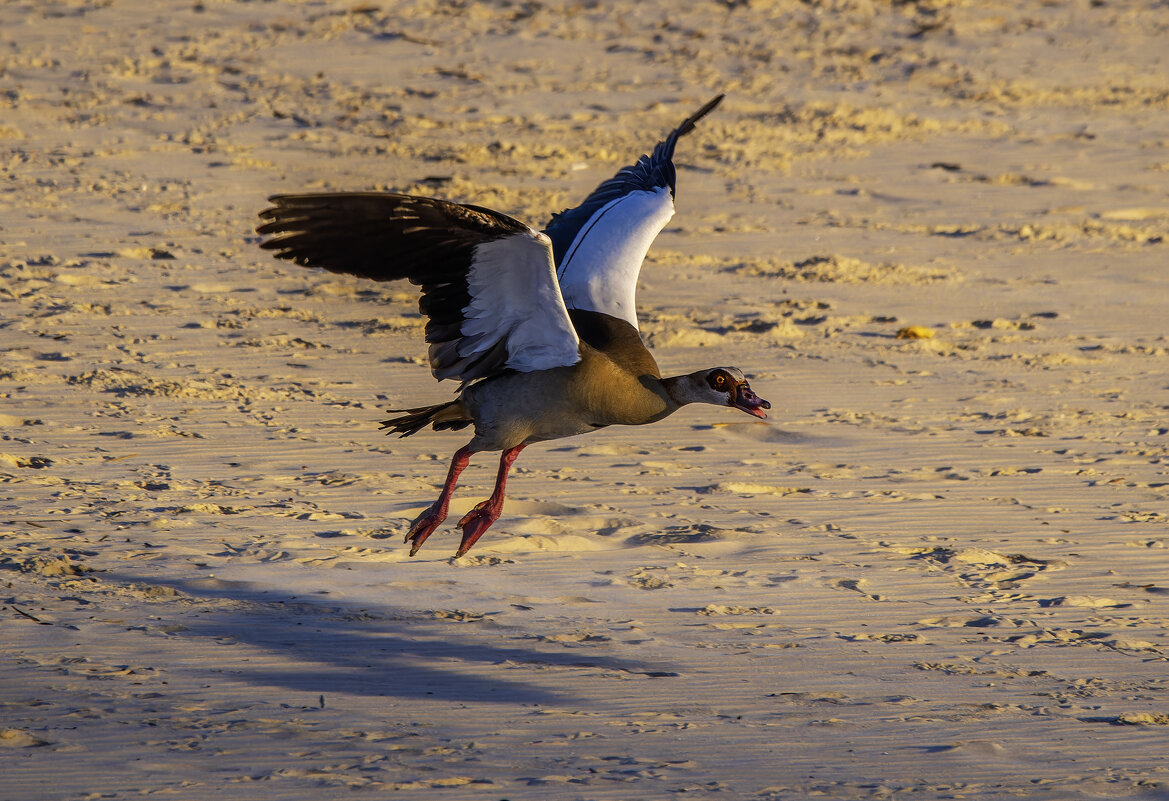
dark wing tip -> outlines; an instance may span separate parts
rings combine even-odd
[[[678,138],[691,132],[695,128],[697,123],[719,105],[724,98],[726,94],[719,94],[705,104],[676,127],[661,144],[666,145],[667,153],[662,154],[672,159],[674,145]]]
[[[294,221],[291,209],[298,195],[276,194],[266,198],[272,205],[260,211],[258,215],[262,222],[255,229],[256,233],[263,235],[277,235],[289,231],[289,224]],[[271,250],[280,248],[280,237],[260,243],[261,248]]]
[[[693,130],[698,122],[721,103],[726,94],[721,93],[707,102],[675,128],[655,146],[651,154],[642,157],[635,163],[622,169],[613,177],[603,182],[579,205],[553,214],[544,231],[552,238],[556,263],[560,263],[571,243],[596,211],[614,199],[635,190],[652,190],[658,187],[668,188],[672,198],[675,194],[676,174],[673,159],[676,144],[679,138]]]
[[[698,122],[720,104],[726,94],[720,93],[705,104],[680,124],[661,142],[654,149],[650,157],[650,163],[654,165],[664,181],[664,185],[669,187],[672,197],[675,191],[675,176],[673,162],[674,151],[678,139],[694,130]]]
[[[721,93],[705,104],[693,114],[679,125],[675,131],[675,136],[681,136],[686,134],[693,130],[697,122],[708,114],[719,105],[725,97],[725,93]]]

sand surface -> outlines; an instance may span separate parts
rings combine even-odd
[[[164,797],[183,799],[1169,798],[1169,240],[1169,14],[1160,2],[794,2],[310,2],[15,0],[0,5],[0,797],[6,801]],[[441,529],[414,560],[400,541],[408,521],[433,499],[461,433],[386,439],[376,431],[385,407],[439,402],[450,392],[430,378],[411,287],[373,284],[278,263],[256,248],[255,214],[275,191],[394,189],[492,206],[538,225],[588,192],[718,91],[728,98],[678,149],[678,213],[650,253],[639,297],[644,331],[666,373],[738,364],[774,407],[768,422],[712,407],[686,409],[661,424],[530,447],[517,464],[505,516],[465,559],[451,560],[458,532]],[[465,473],[454,513],[489,493],[495,461],[485,455]]]

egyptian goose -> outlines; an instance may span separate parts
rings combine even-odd
[[[507,474],[519,454],[529,443],[572,436],[614,425],[639,425],[659,421],[690,402],[733,407],[762,419],[770,404],[756,395],[738,368],[719,367],[664,379],[639,334],[634,298],[639,271],[651,243],[674,213],[675,168],[672,160],[676,142],[721,101],[720,94],[684,121],[648,154],[597,187],[580,206],[554,215],[543,233],[494,210],[437,199],[390,193],[335,193],[272,196],[257,232],[269,236],[260,246],[298,264],[384,281],[406,278],[421,287],[420,310],[428,319],[424,332],[434,377],[461,381],[455,400],[411,409],[389,410],[401,415],[382,422],[382,428],[405,437],[425,428],[459,430],[474,425],[474,437],[455,453],[438,499],[414,520],[406,535],[412,557],[445,519],[456,482],[475,452],[502,451],[494,492],[459,521],[463,536],[455,556],[463,556],[501,515]]]

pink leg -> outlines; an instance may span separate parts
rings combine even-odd
[[[512,465],[525,445],[521,444],[502,452],[496,483],[491,496],[476,506],[459,521],[458,525],[463,531],[463,537],[455,557],[462,557],[500,516],[502,512],[506,479]]]
[[[467,466],[474,451],[465,445],[454,454],[445,483],[438,499],[415,519],[405,537],[405,541],[412,542],[410,556],[414,556],[429,536],[447,517],[451,496],[460,475]]]

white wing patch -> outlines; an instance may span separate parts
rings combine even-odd
[[[580,230],[565,254],[559,269],[560,290],[568,308],[601,312],[628,322],[637,328],[636,301],[636,286],[642,263],[653,241],[675,213],[670,190],[663,186],[652,191],[636,190],[612,201],[599,209]]]
[[[471,303],[465,308],[458,353],[466,358],[504,345],[507,353],[506,367],[522,372],[528,372],[575,364],[579,359],[579,339],[571,323],[556,279],[550,239],[544,234],[531,230],[476,245],[473,262],[466,276]]]

